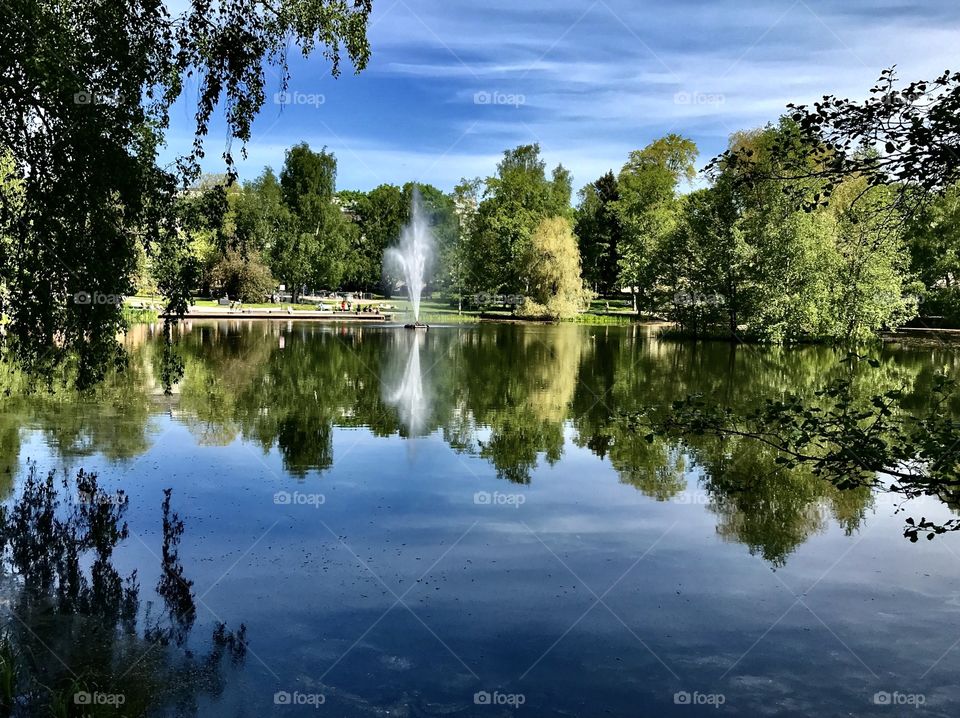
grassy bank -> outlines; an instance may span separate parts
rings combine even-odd
[[[126,305],[122,308],[122,315],[125,322],[129,325],[155,322],[159,320],[159,311],[154,309],[148,309]]]
[[[478,309],[459,309],[449,299],[422,299],[420,306],[420,320],[430,324],[463,324],[479,322],[483,313],[485,319],[537,323],[543,323],[543,319],[517,316],[507,309],[495,309],[482,311]],[[562,321],[572,323],[590,325],[619,325],[632,323],[639,320],[626,303],[594,301],[586,312]],[[147,296],[128,297],[124,313],[130,323],[157,321],[159,311],[153,308],[162,305],[162,298]],[[381,304],[390,306],[385,311],[399,321],[413,318],[412,305],[408,299],[399,297],[388,298],[376,296],[371,300],[354,301],[355,304]],[[261,302],[242,304],[244,309],[264,309],[291,308],[296,311],[316,311],[316,302],[291,304],[284,302],[277,304]],[[215,309],[221,306],[217,300],[206,298],[195,298],[194,306]],[[321,300],[332,308],[339,301]]]

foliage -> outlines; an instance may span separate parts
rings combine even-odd
[[[454,198],[431,185],[419,183],[406,183],[403,188],[405,205],[408,213],[413,201],[413,190],[419,192],[422,211],[429,225],[433,236],[435,257],[428,268],[428,281],[431,287],[436,287],[445,290],[451,289],[454,285],[458,248],[458,237],[459,229]]]
[[[812,198],[815,203],[825,201],[833,190],[850,177],[863,176],[871,186],[894,185],[906,199],[922,200],[931,193],[938,194],[957,182],[960,176],[956,159],[960,141],[960,73],[947,71],[930,81],[919,80],[899,89],[895,70],[891,68],[884,71],[870,92],[870,97],[861,102],[827,96],[812,106],[788,105],[804,136],[816,146],[820,166],[813,175],[826,180],[821,196]],[[871,151],[878,146],[883,148],[883,154]]]
[[[642,150],[632,151],[618,178],[619,199],[613,204],[624,233],[619,244],[619,281],[621,286],[628,287],[633,297],[635,311],[651,308],[656,290],[661,279],[664,263],[663,252],[668,238],[674,229],[679,205],[676,193],[679,180],[692,178],[695,172],[694,165],[698,152],[693,141],[674,134],[655,141]]]
[[[498,165],[496,176],[486,178],[482,201],[479,205],[468,252],[469,266],[467,281],[471,289],[513,292],[521,294],[527,292],[527,283],[524,273],[523,260],[532,233],[541,220],[554,216],[568,216],[570,212],[570,174],[561,164],[555,168],[549,180],[545,174],[545,163],[540,157],[539,144],[521,146],[504,152],[504,157]]]
[[[481,182],[480,178],[470,179],[463,178],[454,189],[452,196],[454,214],[456,218],[456,236],[454,245],[442,261],[442,265],[447,275],[449,287],[457,292],[458,299],[458,308],[462,308],[464,289],[467,284],[477,284],[467,282],[471,247],[476,231]]]
[[[891,204],[891,188],[870,186],[864,178],[850,178],[835,188],[827,205],[809,211],[776,177],[786,164],[814,166],[816,161],[791,118],[784,118],[776,125],[732,135],[727,156],[738,159],[715,161],[709,187],[690,194],[682,201],[679,221],[658,261],[668,264],[658,275],[668,292],[667,317],[678,322],[684,333],[696,336],[724,335],[734,339],[750,338],[777,342],[811,340],[860,341],[902,324],[916,313],[915,287],[909,278],[902,220]],[[643,256],[653,272],[658,266],[657,254],[648,247]],[[823,184],[819,179],[790,180],[808,187]],[[789,147],[789,158],[779,154]]]
[[[570,222],[565,217],[554,217],[542,220],[532,234],[524,259],[529,288],[529,301],[543,307],[543,313],[534,308],[521,308],[521,313],[539,316],[544,314],[555,319],[566,319],[574,317],[588,305],[590,297],[583,285],[580,268],[580,256]]]
[[[253,182],[245,183],[242,191],[231,194],[230,198],[234,216],[233,220],[234,234],[231,246],[242,253],[259,252],[268,257],[284,233],[291,231],[291,219],[290,210],[284,202],[284,195],[279,181],[271,168],[267,167]]]
[[[314,152],[304,142],[287,150],[285,163],[280,175],[280,184],[283,200],[293,220],[290,231],[278,235],[272,252],[274,272],[284,281],[296,302],[305,286],[338,287],[344,272],[344,259],[348,245],[347,232],[348,222],[334,198],[336,175],[336,158],[325,150]]]
[[[716,326],[736,327],[749,295],[751,286],[748,277],[753,252],[736,223],[737,212],[730,183],[726,178],[720,178],[711,188],[698,190],[685,197],[681,205],[681,216],[677,230],[668,241],[666,252],[671,259],[665,272],[666,283],[673,289],[666,312],[667,317],[678,323],[681,330],[693,336],[700,336]]]
[[[600,295],[619,291],[618,278],[619,247],[623,231],[620,220],[615,208],[620,196],[616,177],[611,170],[580,190],[576,218],[575,232],[578,239],[585,281]]]
[[[735,409],[695,394],[674,402],[666,413],[651,411],[639,415],[638,426],[647,427],[649,442],[660,436],[687,437],[712,436],[720,438],[741,437],[766,445],[776,451],[776,463],[788,469],[806,468],[816,476],[829,480],[840,489],[881,486],[910,498],[922,495],[935,495],[945,501],[955,501],[960,487],[960,464],[955,460],[956,436],[959,426],[947,407],[956,396],[956,383],[940,373],[931,384],[928,402],[921,412],[912,411],[905,404],[909,397],[902,386],[864,397],[850,378],[839,379],[816,391],[812,400],[790,392],[777,399],[769,398],[749,409]],[[950,520],[939,524],[907,518],[905,535],[913,541],[924,531],[928,538],[948,530],[960,530],[960,521]],[[846,361],[857,362],[865,358],[851,353]],[[869,359],[870,366],[879,367],[879,362]]]
[[[174,205],[177,186],[187,186],[198,177],[205,137],[218,108],[222,108],[227,138],[248,142],[253,120],[265,101],[265,79],[271,65],[279,67],[283,87],[288,77],[285,52],[291,42],[307,54],[319,45],[336,76],[347,58],[360,70],[370,57],[366,31],[370,0],[350,4],[321,2],[266,4],[253,0],[192,0],[177,11],[157,1],[108,4],[86,0],[13,0],[0,29],[0,43],[5,49],[0,64],[0,152],[12,154],[23,195],[17,201],[0,192],[0,223],[7,237],[0,260],[0,310],[8,319],[2,341],[5,354],[32,370],[49,373],[72,355],[78,358],[77,384],[87,386],[103,377],[106,367],[123,359],[115,338],[123,326],[119,302],[83,303],[72,300],[79,293],[121,296],[133,293],[139,246],[160,264],[158,285],[171,312],[185,311],[195,268],[184,259],[183,237],[176,231]],[[169,169],[156,165],[173,104],[182,97],[188,77],[196,83],[195,126],[193,148]],[[230,145],[223,154],[230,173],[234,172]]]
[[[212,267],[211,282],[215,296],[226,296],[247,303],[263,302],[276,288],[276,283],[269,269],[256,252],[244,256],[237,250],[231,249]]]
[[[960,321],[960,298],[957,291],[960,274],[960,184],[954,184],[941,195],[933,198],[918,211],[909,217],[905,240],[910,251],[910,271],[923,285],[922,314],[929,316],[945,316],[953,323]]]
[[[382,264],[384,251],[399,235],[409,216],[409,207],[402,189],[394,185],[383,184],[366,193],[354,192],[342,194],[344,207],[352,214],[359,229],[356,245],[346,271],[345,282],[348,287],[370,291],[381,287],[383,272]]]

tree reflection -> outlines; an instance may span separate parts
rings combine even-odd
[[[872,500],[871,491],[864,487],[843,491],[816,477],[810,471],[786,469],[776,462],[777,454],[767,447],[735,438],[721,440],[704,440],[691,450],[695,463],[703,468],[706,477],[704,487],[710,499],[708,508],[718,516],[717,533],[725,539],[741,543],[776,566],[782,566],[793,551],[811,536],[826,529],[831,516],[837,520],[848,535],[858,529]]]
[[[0,642],[0,696],[6,716],[142,715],[161,706],[178,706],[178,714],[194,712],[200,694],[217,694],[225,686],[221,666],[224,656],[240,662],[245,654],[245,627],[230,633],[223,624],[215,627],[210,651],[201,657],[172,646],[183,646],[196,614],[190,582],[185,579],[176,548],[185,527],[171,507],[169,490],[163,502],[163,542],[160,580],[156,590],[164,606],[161,616],[144,618],[146,626],[139,631],[140,591],[136,570],[125,576],[114,567],[114,549],[130,535],[124,519],[128,498],[122,491],[110,495],[100,487],[97,475],[79,471],[72,481],[51,472],[43,478],[31,464],[21,494],[12,506],[0,508],[0,553],[3,569],[2,586],[7,629]],[[93,706],[84,697],[94,693],[107,694],[115,698]]]
[[[650,435],[649,420],[668,414],[674,401],[695,394],[710,406],[742,413],[766,398],[791,393],[818,407],[817,388],[856,377],[850,389],[861,400],[895,389],[902,392],[902,408],[922,412],[937,380],[934,365],[956,375],[960,360],[945,350],[884,349],[886,360],[871,372],[853,371],[841,362],[842,352],[827,347],[739,347],[723,344],[661,341],[642,327],[521,326],[497,325],[434,329],[427,335],[382,327],[269,322],[218,321],[181,323],[178,346],[185,375],[168,399],[161,396],[161,338],[147,330],[129,338],[129,370],[106,383],[97,397],[26,396],[13,389],[9,409],[0,421],[0,458],[12,471],[20,450],[20,426],[38,427],[58,453],[76,456],[101,451],[109,456],[132,456],[147,450],[150,417],[164,410],[189,429],[201,444],[226,445],[239,439],[280,454],[285,470],[299,478],[334,466],[336,427],[364,427],[377,436],[421,436],[439,431],[451,449],[487,460],[504,481],[527,484],[539,466],[560,461],[568,438],[608,462],[622,482],[661,502],[683,493],[692,477],[700,477],[723,536],[743,543],[773,563],[782,563],[801,542],[836,522],[847,532],[858,529],[870,504],[870,490],[843,491],[803,469],[786,470],[775,452],[739,440],[695,433]],[[960,409],[960,395],[944,405],[953,417]],[[947,503],[959,492],[942,489],[939,495]],[[124,421],[111,423],[112,411]]]

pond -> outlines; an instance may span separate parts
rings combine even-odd
[[[630,420],[635,412],[695,393],[736,406],[788,391],[812,392],[844,371],[841,352],[822,347],[768,348],[664,341],[645,327],[465,325],[413,332],[391,327],[215,321],[184,323],[178,334],[185,375],[169,397],[161,389],[159,328],[139,325],[128,335],[129,368],[83,399],[67,393],[6,396],[0,418],[0,481],[11,526],[2,585],[7,640],[21,662],[19,710],[52,703],[60,715],[379,716],[903,715],[956,715],[960,707],[960,536],[911,543],[903,538],[904,515],[950,517],[955,508],[930,497],[911,500],[864,488],[842,491],[801,469],[784,470],[762,446],[735,440],[647,441]],[[870,387],[905,386],[919,401],[936,370],[958,373],[960,355],[949,348],[886,346]]]

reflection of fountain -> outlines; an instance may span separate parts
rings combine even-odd
[[[419,320],[421,294],[425,285],[426,271],[433,252],[433,237],[427,220],[424,214],[419,192],[415,187],[413,191],[410,221],[401,231],[398,246],[389,248],[384,255],[387,267],[402,274],[407,287],[409,298],[413,309],[414,323],[406,326],[410,328],[427,328]]]
[[[391,384],[385,384],[384,400],[397,408],[401,424],[405,426],[409,436],[416,436],[422,433],[425,427],[430,406],[428,387],[425,382],[421,367],[420,356],[421,347],[426,338],[424,334],[417,333],[410,335],[404,334],[401,342],[409,344],[406,362],[397,374],[395,382]]]

